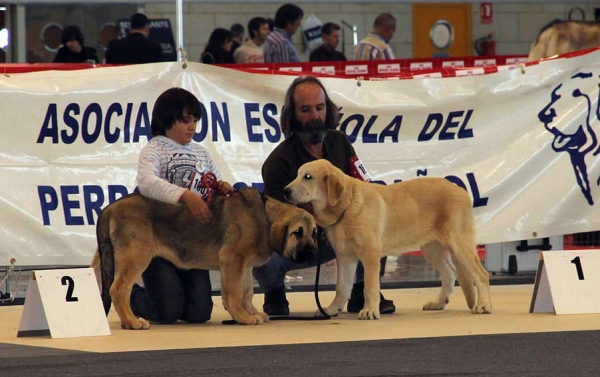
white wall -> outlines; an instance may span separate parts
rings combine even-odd
[[[548,2],[526,1],[516,2],[493,2],[494,19],[491,25],[482,25],[480,21],[479,2],[475,0],[472,4],[473,12],[473,40],[494,31],[496,37],[498,54],[527,54],[532,41],[536,38],[540,28],[555,18],[566,19],[570,10],[574,7],[581,7],[585,12],[586,20],[594,20],[594,7],[600,7],[600,2]],[[260,1],[216,2],[183,2],[184,43],[190,60],[197,61],[212,30],[217,27],[229,28],[233,23],[240,23],[245,26],[250,18],[257,16],[274,18],[275,11],[284,2]],[[412,4],[405,2],[352,1],[347,3],[337,2],[303,2],[298,2],[306,15],[313,13],[323,22],[333,21],[339,24],[343,20],[358,27],[359,40],[370,31],[374,18],[381,12],[391,12],[398,20],[397,30],[391,44],[397,58],[412,58]],[[176,24],[174,1],[154,2],[145,4],[146,14],[151,18],[169,18],[174,28]],[[351,30],[346,31],[346,55],[350,57],[352,49]],[[292,38],[301,54],[304,49],[300,31]],[[307,56],[302,53],[301,59],[306,62]]]

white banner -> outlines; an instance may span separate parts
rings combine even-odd
[[[599,203],[599,112],[600,51],[579,57],[548,62],[522,69],[502,69],[498,73],[460,77],[358,82],[351,79],[323,78],[323,82],[342,113],[339,129],[346,133],[374,179],[388,183],[424,176],[444,177],[464,187],[473,196],[479,243],[504,242],[600,229]],[[19,265],[88,265],[96,248],[95,223],[100,210],[108,203],[134,190],[138,155],[150,136],[150,116],[155,99],[166,89],[177,85],[196,93],[205,109],[195,140],[208,148],[224,177],[231,183],[261,187],[261,164],[283,138],[278,124],[285,91],[295,76],[264,75],[192,63],[185,70],[179,62],[71,71],[27,73],[0,77],[1,104],[0,181],[0,265],[7,265],[13,256]]]

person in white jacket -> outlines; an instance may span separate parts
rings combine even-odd
[[[179,88],[171,88],[162,93],[157,99],[152,112],[151,128],[153,137],[140,153],[137,178],[139,191],[144,196],[168,203],[186,205],[194,216],[202,223],[208,223],[212,216],[206,201],[214,193],[229,195],[233,190],[230,184],[222,180],[221,175],[205,148],[193,142],[193,137],[196,132],[196,125],[201,116],[201,105],[198,99],[189,91]],[[211,284],[208,271],[196,269],[186,270],[179,269],[165,259],[155,257],[143,274],[144,287],[135,285],[131,295],[131,306],[135,315],[151,321],[166,324],[181,320],[193,323],[202,323],[209,320],[212,312]]]

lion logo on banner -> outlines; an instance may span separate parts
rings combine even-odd
[[[591,73],[577,73],[566,83],[558,85],[552,90],[550,102],[538,114],[538,118],[544,125],[545,129],[553,135],[552,148],[557,153],[568,153],[575,175],[576,181],[589,205],[595,205],[588,175],[588,167],[595,161],[600,149],[598,145],[598,124],[595,120],[600,120],[600,103],[597,98],[595,102],[596,108],[592,109],[593,101],[589,94],[584,93],[580,88],[585,86],[590,87],[589,83],[585,81],[596,77]],[[569,105],[559,102],[563,95],[572,97],[582,101],[566,101]],[[560,127],[554,123],[555,118],[560,119]],[[596,80],[595,91],[597,92],[600,85]],[[599,176],[594,183],[598,186],[600,182]],[[581,120],[585,114],[585,120]]]

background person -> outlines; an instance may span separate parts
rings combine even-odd
[[[389,44],[396,30],[396,21],[395,17],[388,13],[382,13],[375,18],[372,31],[369,35],[360,41],[355,47],[353,53],[353,60],[390,60],[395,59],[394,54]]]
[[[186,205],[194,216],[204,223],[210,222],[211,214],[206,201],[210,188],[203,185],[195,186],[189,177],[196,177],[211,172],[218,178],[218,194],[229,194],[232,190],[231,185],[223,180],[207,149],[191,141],[196,131],[196,125],[201,116],[201,104],[193,94],[181,88],[171,88],[161,94],[156,101],[152,113],[151,126],[153,137],[142,150],[139,158],[137,180],[140,193],[147,197],[169,203]],[[166,324],[181,320],[194,323],[202,323],[209,320],[212,312],[211,285],[208,271],[199,269],[181,270],[163,258],[154,258],[143,274],[144,288],[135,284],[131,294],[131,306],[135,315],[151,321]]]
[[[231,32],[229,30],[222,28],[215,28],[210,36],[206,46],[200,57],[200,62],[207,64],[230,64],[234,63],[233,59],[232,50],[233,41]]]
[[[231,24],[230,31],[232,35],[232,42],[233,40],[231,52],[233,53],[244,43],[245,37],[245,31],[243,25],[238,23],[236,23],[232,25]]]
[[[76,63],[89,62],[98,63],[97,50],[91,47],[84,46],[84,37],[80,29],[76,25],[71,25],[63,28],[61,35],[61,45],[53,61],[57,63]]]
[[[310,54],[309,61],[345,61],[347,60],[344,54],[336,50],[337,46],[338,46],[341,34],[341,29],[339,25],[334,23],[328,22],[323,25],[321,33],[323,44]]]
[[[264,56],[263,45],[267,37],[271,31],[270,31],[267,19],[260,17],[253,17],[248,24],[248,30],[250,38],[239,48],[234,53],[234,60],[236,64],[257,63],[264,63]]]
[[[296,178],[298,170],[304,163],[324,158],[347,174],[356,177],[360,174],[351,161],[357,158],[355,152],[346,135],[334,129],[338,122],[338,108],[329,98],[325,89],[317,78],[310,76],[296,78],[286,92],[284,107],[281,116],[281,130],[288,137],[273,150],[264,163],[262,169],[265,194],[284,202],[283,189]],[[253,275],[259,285],[265,292],[265,299],[263,309],[268,315],[289,315],[289,304],[286,298],[284,281],[287,271],[316,266],[316,260],[301,263],[274,253],[270,260],[264,265],[253,269]],[[347,308],[349,312],[359,312],[364,306],[364,269],[362,276],[357,273],[357,282],[353,287],[350,301]],[[335,253],[332,248],[324,239],[319,239],[322,263],[335,259]],[[381,294],[380,309],[381,314],[393,313],[395,309],[393,302],[385,299]],[[382,259],[381,272],[385,271],[385,259]],[[304,205],[305,209],[312,213],[310,205]],[[371,177],[361,175],[363,179]]]
[[[111,41],[108,45],[105,57],[105,62],[111,64],[139,64],[160,62],[164,60],[161,45],[148,39],[150,28],[150,21],[144,14],[136,13],[130,18],[130,30],[128,35],[124,38]]]
[[[291,39],[301,25],[301,21],[303,17],[303,10],[299,7],[293,4],[286,4],[277,9],[275,16],[273,31],[267,37],[263,46],[265,63],[275,63],[298,62],[300,61],[297,51]]]

